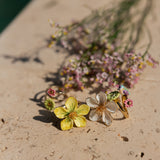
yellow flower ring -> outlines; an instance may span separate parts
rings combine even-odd
[[[55,115],[60,119],[63,119],[60,124],[61,125],[61,129],[64,130],[68,130],[72,128],[74,123],[77,127],[85,127],[86,125],[86,118],[83,116],[88,114],[90,110],[90,107],[88,105],[84,104],[83,104],[78,107],[78,101],[73,97],[69,97],[65,103],[65,107],[57,107],[54,111]]]

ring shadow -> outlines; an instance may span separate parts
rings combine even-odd
[[[43,102],[44,102],[45,95],[45,91],[43,91],[45,90],[41,91],[35,94],[36,95],[32,98],[30,98],[30,100],[36,103],[37,103],[38,106],[42,108],[44,108],[39,110],[39,115],[33,117],[34,120],[40,121],[44,123],[53,123],[51,124],[59,130],[61,130],[60,127],[60,120],[55,116],[54,112],[53,112],[46,110]]]
[[[35,120],[40,121],[44,123],[52,123],[53,126],[60,130],[61,130],[60,125],[60,120],[56,117],[54,113],[47,110],[39,110],[39,114],[41,115],[35,116],[32,118]]]

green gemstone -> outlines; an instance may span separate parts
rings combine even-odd
[[[117,99],[119,97],[120,93],[118,91],[114,91],[110,93],[107,95],[107,100],[111,101]]]

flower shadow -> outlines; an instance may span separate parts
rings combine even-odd
[[[35,94],[33,98],[30,98],[30,100],[37,103],[37,105],[43,108],[45,108],[43,101],[44,101],[45,95],[45,91],[43,90],[44,91],[39,91],[39,92]]]
[[[41,58],[40,59],[40,54],[42,50],[46,48],[46,46],[41,46],[43,47],[36,48],[30,51],[25,52],[20,54],[21,55],[16,56],[18,55],[8,54],[3,54],[1,57],[5,58],[3,59],[11,60],[11,63],[14,64],[20,62],[24,63],[28,63],[32,62],[43,65],[45,64]]]
[[[47,110],[39,110],[39,114],[41,115],[35,116],[34,115],[33,119],[39,121],[46,123],[52,123],[53,126],[60,130],[61,130],[60,127],[60,120],[56,117],[54,113]]]
[[[35,94],[33,98],[30,98],[30,100],[36,103],[37,103],[38,106],[42,108],[44,108],[39,110],[39,115],[33,117],[34,120],[40,121],[44,123],[52,123],[53,126],[60,130],[60,120],[56,117],[54,113],[49,111],[45,109],[44,102],[45,95],[45,91],[43,91],[45,90],[41,91]]]
[[[119,121],[120,120],[124,120],[126,118],[123,117],[121,118],[113,118],[113,120]]]

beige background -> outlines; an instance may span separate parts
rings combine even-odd
[[[155,69],[148,67],[144,72],[138,84],[131,91],[131,97],[134,101],[134,107],[129,110],[130,115],[129,119],[113,122],[112,126],[108,127],[102,124],[87,121],[87,128],[75,128],[69,131],[62,132],[57,127],[57,120],[53,121],[52,117],[46,110],[30,100],[37,93],[44,90],[52,82],[46,82],[45,78],[50,72],[55,73],[65,59],[67,53],[61,50],[57,53],[54,49],[47,48],[47,41],[52,32],[47,19],[51,18],[55,21],[61,24],[69,24],[72,19],[81,19],[91,12],[84,6],[87,5],[94,9],[102,6],[105,4],[110,5],[115,4],[110,0],[33,0],[13,22],[0,36],[0,160],[56,160],[60,159],[65,160],[131,160],[138,159],[151,160],[156,160],[160,159],[160,97],[159,93],[160,85],[160,71],[159,67]],[[154,0],[155,4],[152,12],[148,18],[147,22],[153,38],[153,43],[150,50],[151,54],[160,61],[160,15],[159,13],[160,1]],[[79,100],[84,100],[88,95],[86,90],[85,94],[78,92],[74,93]],[[34,60],[37,54],[44,64],[38,63]],[[130,141],[123,141],[121,136],[127,137]],[[147,39],[143,38],[143,43],[147,43]],[[141,158],[141,152],[145,154]],[[52,73],[48,75],[52,78]],[[44,93],[37,95],[40,97]]]

